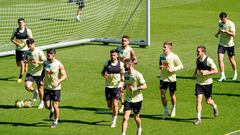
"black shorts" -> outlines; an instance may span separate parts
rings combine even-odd
[[[16,56],[16,62],[19,62],[23,60],[27,60],[27,51],[23,51],[15,50]]]
[[[27,74],[25,80],[25,82],[30,81],[30,82],[34,82],[35,81],[38,86],[43,86],[43,76],[32,76],[31,74]]]
[[[170,92],[175,92],[176,90],[176,82],[167,82],[160,80],[160,89],[165,89],[166,91],[169,87]]]
[[[44,89],[44,96],[43,100],[46,101],[60,101],[61,91],[62,90],[50,90]]]
[[[224,53],[227,51],[228,56],[231,57],[235,55],[235,53],[234,46],[230,47],[226,47],[219,45],[218,48],[218,53],[226,54]]]
[[[205,97],[208,98],[212,96],[212,84],[206,85],[202,85],[196,84],[195,91],[195,95],[197,96],[201,94],[204,94]]]
[[[114,99],[119,100],[120,96],[120,89],[122,88],[111,88],[105,87],[105,95],[107,102],[109,100],[113,100]]]
[[[134,114],[139,114],[141,110],[142,106],[142,101],[136,102],[137,103],[133,103],[126,101],[124,103],[124,111],[133,110]]]
[[[85,7],[85,1],[83,0],[77,0],[76,4],[79,5],[80,10],[81,9]]]

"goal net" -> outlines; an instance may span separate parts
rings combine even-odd
[[[80,21],[76,21],[77,7],[76,0],[30,0],[0,0],[0,40],[0,56],[14,54],[15,46],[9,40],[14,29],[18,27],[17,22],[18,18],[24,18],[26,22],[26,26],[32,30],[33,36],[38,46],[40,46],[43,50],[54,46],[55,48],[74,45],[78,45],[82,43],[91,42],[116,43],[120,43],[121,38],[124,34],[130,36],[131,44],[149,45],[149,20],[147,7],[149,6],[148,0],[85,0],[85,6],[82,10]]]

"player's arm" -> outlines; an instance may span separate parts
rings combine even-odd
[[[230,31],[224,30],[220,30],[220,31],[229,35],[230,36],[234,37],[235,35],[235,31]]]
[[[28,38],[33,38],[32,32],[31,29],[27,28],[27,32]]]
[[[107,63],[105,63],[101,72],[101,75],[105,78],[109,77],[108,76],[107,69]]]
[[[132,58],[134,64],[137,64],[138,63],[136,55],[133,49],[131,49],[130,54],[131,54],[131,58]]]
[[[11,42],[17,46],[19,46],[19,45],[15,40],[15,36],[16,30],[14,30],[10,39]]]
[[[196,78],[197,74],[197,68],[196,66],[193,76],[193,78]]]
[[[215,35],[215,36],[217,39],[220,33],[220,28]]]
[[[67,79],[67,75],[63,65],[61,65],[59,69],[60,77],[55,83],[54,81],[54,86],[56,87],[63,81]]]
[[[180,70],[184,68],[182,63],[179,57],[177,55],[174,60],[174,67],[172,67],[171,71],[172,69],[172,73],[173,72]]]
[[[218,73],[217,67],[216,66],[212,59],[209,60],[209,65],[211,68],[211,70],[201,70],[201,74],[204,75],[210,75]]]

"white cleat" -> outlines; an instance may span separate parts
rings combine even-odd
[[[233,81],[237,80],[237,74],[236,72],[233,76],[232,80],[235,80]]]
[[[80,18],[80,16],[76,16],[76,20],[78,21],[82,20]]]
[[[116,122],[112,122],[111,127],[111,128],[115,128],[116,126]]]
[[[198,119],[192,124],[197,125],[201,124],[201,120],[198,120]]]
[[[38,109],[43,109],[44,105],[44,104],[45,103],[41,102],[38,107]]]
[[[226,80],[226,77],[222,77],[217,81],[222,82]]]
[[[175,117],[176,116],[176,112],[172,112],[171,115],[171,117]]]

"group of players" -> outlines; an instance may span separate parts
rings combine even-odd
[[[110,51],[110,60],[104,64],[101,74],[105,79],[105,94],[108,107],[113,109],[111,128],[116,127],[116,123],[118,112],[118,100],[121,99],[122,107],[119,111],[120,112],[124,111],[124,114],[122,124],[122,135],[126,135],[127,123],[132,110],[134,114],[134,119],[137,125],[137,135],[140,135],[142,131],[141,120],[139,114],[141,110],[143,97],[142,92],[147,86],[142,74],[135,70],[133,66],[137,64],[137,58],[133,50],[129,45],[129,36],[122,36],[122,46],[119,47]],[[163,52],[160,56],[159,61],[159,67],[161,72],[160,81],[161,100],[164,108],[163,119],[169,116],[172,117],[176,117],[176,71],[183,69],[183,64],[177,55],[172,52],[172,42],[167,41],[163,43]],[[193,76],[196,80],[195,92],[196,98],[196,120],[192,123],[196,125],[201,124],[202,99],[205,95],[206,103],[212,106],[214,116],[218,117],[218,108],[212,97],[212,88],[213,80],[211,75],[218,73],[217,67],[212,59],[206,55],[206,47],[203,45],[198,45],[196,51],[197,56],[196,63],[196,67]],[[226,12],[219,13],[220,20],[219,23],[219,29],[215,36],[220,38],[218,49],[218,60],[221,73],[221,78],[217,81],[221,82],[226,80],[223,60],[226,50],[234,72],[233,75],[232,80],[237,80],[237,69],[234,54],[234,43],[233,38],[235,35],[235,27],[233,22],[228,19]],[[169,88],[172,106],[171,114],[169,114],[166,96],[167,89]]]
[[[50,110],[50,117],[54,116],[54,120],[50,128],[56,128],[59,117],[59,110],[58,106],[60,99],[61,82],[67,78],[66,72],[61,62],[56,59],[56,52],[54,48],[47,51],[47,59],[42,50],[36,47],[31,30],[25,27],[25,21],[22,17],[18,21],[18,28],[14,30],[12,35],[11,40],[16,47],[16,61],[18,66],[20,66],[20,73],[18,83],[22,82],[22,75],[26,72],[25,86],[26,90],[33,92],[33,98],[36,100],[38,92],[40,100],[39,109],[45,107]],[[105,94],[108,107],[113,110],[111,128],[116,127],[116,123],[118,112],[124,112],[122,124],[122,135],[126,134],[128,120],[132,110],[137,126],[137,134],[140,135],[142,132],[140,113],[142,106],[142,102],[143,98],[142,91],[147,88],[145,80],[141,73],[134,69],[134,67],[138,62],[135,52],[129,45],[129,36],[122,36],[122,46],[119,47],[110,51],[110,60],[104,63],[101,73],[105,80]],[[183,65],[180,59],[176,54],[172,52],[172,42],[167,41],[163,43],[163,52],[160,56],[159,61],[159,67],[161,72],[160,81],[161,100],[164,108],[163,119],[169,116],[175,117],[176,113],[176,71],[183,69]],[[197,54],[196,67],[193,77],[196,78],[196,85],[195,89],[196,101],[196,110],[197,120],[193,123],[197,125],[201,123],[202,97],[205,96],[207,104],[211,105],[213,107],[214,117],[218,116],[218,109],[216,104],[212,98],[212,86],[213,80],[211,75],[218,72],[217,67],[212,59],[206,55],[206,47],[202,45],[198,45],[196,50]],[[218,59],[221,75],[220,82],[226,80],[224,69],[223,58],[226,50],[234,72],[232,80],[237,80],[237,69],[234,54],[234,43],[233,38],[235,35],[235,27],[233,22],[228,19],[226,12],[220,13],[219,29],[215,36],[218,37],[220,34],[220,39],[218,49]],[[166,95],[167,88],[168,90],[169,88],[172,106],[171,114],[169,113],[167,104]],[[123,106],[118,111],[118,104],[119,98]],[[33,81],[36,81],[37,86],[37,90],[32,87]]]
[[[37,95],[39,92],[40,103],[38,109],[46,108],[46,109],[50,110],[50,114],[49,119],[53,120],[51,128],[55,128],[57,126],[59,117],[59,104],[61,93],[61,82],[67,78],[67,75],[63,65],[60,61],[56,59],[56,53],[55,49],[51,49],[47,50],[47,58],[43,51],[37,47],[36,48],[35,42],[33,38],[31,30],[25,26],[25,20],[22,18],[18,18],[18,28],[15,29],[12,34],[11,41],[16,47],[16,62],[19,67],[20,65],[20,74],[18,79],[18,83],[22,83],[22,77],[26,71],[25,85],[25,89],[30,92],[33,92],[33,100],[36,101],[37,99]],[[33,88],[34,80],[37,85],[37,89]]]

